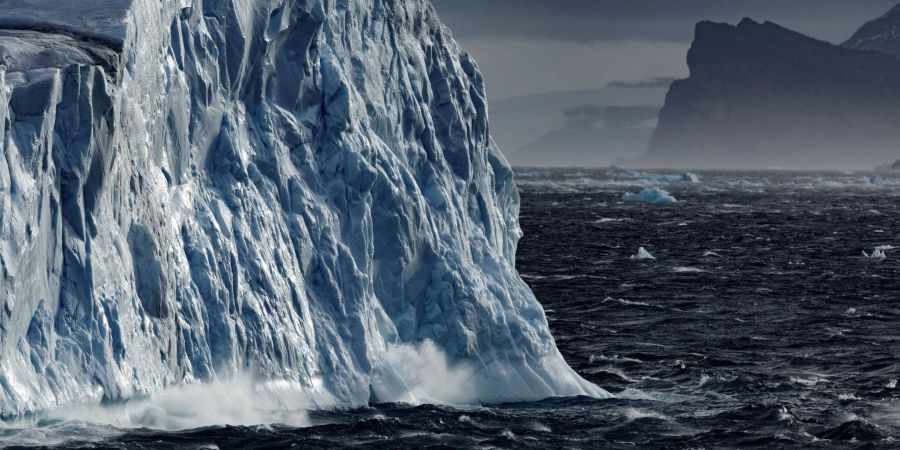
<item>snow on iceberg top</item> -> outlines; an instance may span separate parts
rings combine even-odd
[[[132,0],[0,0],[0,28],[9,29],[29,29],[39,31],[59,31],[98,40],[118,48],[123,46],[127,30],[126,17],[131,7]]]
[[[27,30],[0,30],[0,65],[6,66],[9,72],[23,72],[35,69],[50,67],[64,67],[71,64],[94,65],[103,65],[109,73],[114,73],[117,69],[117,54],[113,49],[101,44],[80,40],[70,36],[53,33],[45,33]]]

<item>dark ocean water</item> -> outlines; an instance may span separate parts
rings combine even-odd
[[[44,432],[71,435],[67,448],[245,448],[358,446],[376,448],[416,447],[723,448],[739,447],[891,448],[900,446],[900,252],[889,248],[883,261],[862,256],[877,247],[900,245],[900,178],[862,174],[734,173],[698,172],[700,183],[669,182],[663,173],[621,171],[521,171],[517,173],[523,200],[521,224],[525,233],[518,255],[518,268],[545,307],[554,336],[567,361],[583,376],[618,396],[612,400],[574,398],[482,408],[384,405],[348,412],[310,414],[311,427],[218,427],[173,433],[144,430],[105,432],[101,440],[79,424],[49,424]],[[659,185],[679,200],[675,204],[623,203],[622,194]],[[656,260],[630,259],[642,245]]]

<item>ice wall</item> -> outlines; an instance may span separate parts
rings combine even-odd
[[[518,237],[518,197],[508,165],[490,139],[483,82],[474,61],[458,48],[426,0],[149,0],[93,2],[90,14],[59,0],[0,1],[2,80],[0,101],[0,321],[0,416],[8,417],[73,403],[120,400],[185,383],[204,382],[239,375],[286,382],[313,407],[357,406],[370,401],[417,401],[409,351],[431,341],[450,365],[465,367],[468,402],[531,400],[558,395],[605,395],[566,366],[550,335],[542,309],[513,267]],[[16,4],[31,11],[26,21],[16,17]]]

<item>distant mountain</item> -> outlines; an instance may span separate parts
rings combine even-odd
[[[656,124],[659,107],[589,105],[565,110],[566,125],[550,131],[528,144],[512,155],[511,162],[517,166],[546,167],[603,167],[611,165],[623,158],[637,156],[645,152]]]
[[[900,5],[898,5],[883,16],[867,23],[862,27],[847,41],[843,45],[849,48],[861,50],[874,50],[900,58]]]
[[[875,167],[877,172],[896,172],[900,171],[900,160],[891,163]]]
[[[552,151],[570,161],[575,160],[566,155],[565,141],[554,141],[553,137],[571,134],[571,118],[566,114],[586,105],[607,106],[653,106],[655,111],[652,118],[655,118],[665,99],[668,86],[637,87],[640,82],[635,82],[633,86],[626,86],[622,83],[595,89],[581,89],[520,96],[493,100],[490,104],[490,112],[491,135],[508,159],[515,165],[520,165],[518,156],[530,152],[529,148],[539,142],[547,145],[545,152]],[[644,131],[646,135],[644,145],[635,152],[614,153],[621,157],[638,155],[646,151],[652,129]],[[602,152],[611,147],[602,141],[593,143],[596,151]]]
[[[695,39],[688,55],[690,78],[675,81],[671,86],[647,155],[632,163],[639,166],[679,167],[794,168],[798,169],[869,168],[900,157],[900,60],[887,54],[838,46],[811,38],[771,23],[759,23],[745,18],[738,26],[707,22],[698,23]]]

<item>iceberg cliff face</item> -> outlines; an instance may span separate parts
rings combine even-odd
[[[484,402],[530,400],[557,395],[605,395],[566,366],[550,335],[542,309],[514,270],[518,201],[511,170],[489,137],[483,82],[474,62],[457,47],[426,0],[115,0],[94,8],[73,8],[57,0],[0,0],[0,60],[2,64],[0,190],[0,416],[12,416],[73,403],[120,400],[183,383],[209,381],[239,374],[288,381],[311,407],[357,406],[370,401],[417,401],[405,352],[429,340],[453,363],[471,367],[465,400]]]

